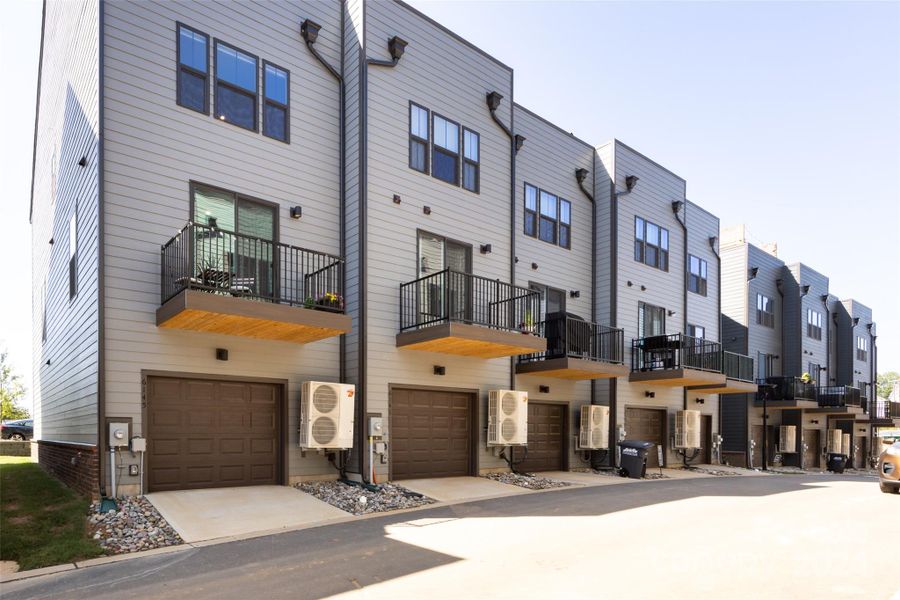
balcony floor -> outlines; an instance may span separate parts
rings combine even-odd
[[[516,373],[522,375],[534,375],[571,380],[607,379],[625,376],[629,373],[629,369],[626,365],[571,357],[561,357],[520,363],[516,364]]]
[[[484,358],[494,358],[546,351],[547,340],[537,336],[467,324],[454,322],[440,324],[412,331],[402,332],[396,335],[396,344],[398,348]]]
[[[789,400],[771,400],[766,403],[766,409],[769,410],[796,409],[803,409],[806,411],[813,409],[818,408],[818,404],[815,400],[797,399],[791,399]],[[763,404],[762,400],[755,400],[753,404],[754,408],[763,408]]]
[[[816,407],[805,411],[811,414],[836,415],[863,415],[864,411],[862,407],[850,406],[841,406],[823,407],[816,405]]]
[[[723,384],[716,384],[697,386],[691,386],[691,390],[705,393],[728,394],[735,394],[756,393],[758,390],[758,385],[753,382],[749,382],[728,378]]]
[[[173,297],[157,310],[156,316],[157,326],[163,328],[187,330],[297,343],[308,343],[344,334],[351,330],[351,319],[349,315],[211,293],[194,290],[185,290]]]
[[[725,374],[686,368],[667,369],[640,371],[630,371],[629,382],[639,382],[654,385],[660,385],[674,387],[687,387],[709,385],[723,385],[726,381]]]

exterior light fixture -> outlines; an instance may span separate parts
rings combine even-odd
[[[301,35],[308,44],[313,44],[316,42],[321,26],[310,19],[305,19],[301,25]]]
[[[571,298],[580,298],[580,290],[570,290],[569,294]]]
[[[394,194],[393,197],[393,203],[398,204],[402,203],[401,202],[401,196],[398,194]]]
[[[481,254],[488,254],[492,252],[492,245],[490,244],[483,244],[480,246],[480,250]]]
[[[301,219],[302,215],[302,206],[295,206],[290,208],[290,218],[297,220]]]
[[[628,287],[632,287],[634,285],[632,281],[628,280],[626,283],[626,284]]]
[[[87,162],[87,158],[86,156],[82,156],[78,162],[78,165],[82,167],[86,166]]]
[[[216,359],[220,361],[227,361],[229,356],[228,350],[223,348],[217,348],[215,352]]]
[[[646,291],[646,289],[647,289],[645,285],[641,285],[641,287],[640,285],[641,291]]]
[[[539,388],[539,392],[542,393],[549,393],[550,391],[550,387],[547,385],[540,385]]]
[[[701,405],[705,404],[705,399],[703,398],[696,398],[695,401],[697,404],[701,404]]]
[[[670,317],[675,315],[676,313],[676,311],[672,310],[667,310],[667,313]]]
[[[430,215],[431,213],[431,208],[428,206],[424,206],[423,209],[423,213],[426,215]]]
[[[648,398],[655,398],[655,392],[647,391],[645,391],[645,397]]]
[[[532,262],[531,264],[531,268],[534,270],[536,270],[538,269],[538,265],[536,262]]]
[[[433,368],[433,374],[441,376],[445,375],[446,371],[446,370],[445,366],[438,365],[434,365]]]
[[[639,180],[639,177],[634,175],[630,175],[625,177],[626,188],[628,192],[631,192]]]

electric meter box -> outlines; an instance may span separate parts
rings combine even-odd
[[[129,437],[128,439],[129,425],[127,422],[110,422],[109,425],[108,446],[113,447],[125,447],[129,446]]]

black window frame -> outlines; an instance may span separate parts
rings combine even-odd
[[[523,231],[524,235],[567,250],[571,250],[571,238],[572,202],[555,193],[525,181],[523,185]],[[542,195],[548,195],[556,199],[556,218],[552,219],[542,214]],[[554,241],[547,240],[541,237],[540,232],[541,219],[545,219],[554,223]],[[527,200],[529,188],[535,190],[535,206],[534,210],[528,208]],[[569,223],[562,222],[562,208],[564,203],[569,207]],[[567,230],[568,245],[560,244],[560,232],[563,227]],[[532,217],[534,225],[533,231],[528,231],[528,215]]]
[[[689,253],[688,264],[688,290],[699,295],[706,297],[708,292],[708,263],[706,260]],[[699,272],[695,273],[693,269],[693,260],[697,261]]]
[[[567,294],[565,290],[541,283],[532,281],[529,281],[528,286],[529,290],[538,292],[541,296],[539,306],[542,305],[544,312],[540,316],[540,320],[543,321],[547,319],[548,312],[547,309],[549,302],[550,293],[557,295],[560,300],[560,313],[566,314],[567,308]]]
[[[289,70],[269,60],[263,59],[262,64],[262,128],[261,132],[266,137],[288,144],[290,144],[290,88],[291,76]],[[285,73],[286,77],[286,97],[287,103],[283,104],[276,100],[267,97],[266,88],[266,66],[276,69]],[[285,124],[285,138],[283,139],[266,133],[266,106],[270,104],[277,108],[284,110],[285,116],[284,120]]]
[[[706,330],[705,326],[701,326],[689,323],[687,329],[687,335],[694,338],[698,340],[706,340],[705,336]]]
[[[537,232],[537,238],[542,241],[554,245],[558,245],[559,207],[559,196],[541,188],[538,195],[538,209]],[[544,215],[542,210],[545,204],[543,200],[544,195],[550,196],[554,199],[555,219]],[[541,234],[542,229],[541,225],[544,220],[553,223],[553,240],[544,239]]]
[[[558,224],[557,245],[562,248],[569,250],[571,249],[572,215],[572,202],[558,196]],[[563,206],[564,202],[568,207],[568,222],[563,222]],[[566,234],[566,243],[562,244],[562,232],[565,228]]]
[[[77,205],[71,216],[68,223],[68,248],[69,252],[68,265],[69,300],[73,300],[78,293],[78,214]]]
[[[537,238],[539,199],[540,189],[536,186],[525,182],[523,189],[523,230],[525,235],[533,238]],[[528,208],[527,200],[529,187],[534,190],[534,210]],[[532,217],[532,230],[528,231],[528,219],[529,213]]]
[[[868,361],[868,341],[865,337],[861,336],[856,336],[857,341],[856,348],[856,360],[866,362]]]
[[[823,314],[811,308],[807,308],[807,329],[806,333],[809,338],[819,341],[822,339],[822,330]]]
[[[666,335],[666,324],[667,310],[663,307],[645,302],[639,300],[638,305],[638,331],[640,339],[662,335]],[[662,325],[662,332],[654,334],[646,334],[645,329],[647,320],[644,315],[648,311],[657,311]]]
[[[430,161],[431,113],[429,109],[415,102],[411,101],[409,103],[407,125],[409,137],[409,151],[408,164],[409,168],[426,175],[430,174]],[[426,115],[426,132],[430,139],[424,139],[412,133],[412,117],[413,107],[423,110]],[[424,169],[419,169],[414,166],[412,161],[413,155],[412,149],[414,143],[424,145]]]
[[[260,81],[260,61],[259,57],[240,48],[235,45],[217,38],[213,38],[213,84],[215,88],[215,95],[213,107],[213,115],[215,119],[254,133],[259,133],[260,125]],[[255,63],[255,73],[256,89],[252,93],[238,85],[220,79],[218,72],[218,48],[220,44],[254,59]],[[227,119],[218,113],[219,97],[218,89],[220,84],[225,86],[233,92],[253,98],[254,106],[254,126],[250,129],[241,124]]]
[[[635,249],[634,256],[635,262],[640,262],[648,266],[665,272],[669,272],[669,243],[670,233],[668,229],[661,226],[640,216],[635,215],[635,224],[631,234],[635,236],[634,241]],[[648,229],[651,224],[659,230],[658,245],[648,243]],[[655,264],[652,262],[648,262],[648,254],[647,250],[648,246],[656,249],[657,257]],[[638,239],[637,234],[638,222],[642,223],[642,230],[641,239]],[[663,238],[665,238],[665,247],[663,247]]]
[[[762,293],[757,293],[756,323],[762,326],[770,328],[775,328],[775,315],[774,300]],[[760,303],[762,299],[766,299],[764,303]],[[766,310],[766,306],[772,309],[770,310]]]
[[[481,154],[480,145],[480,133],[463,125],[461,128],[461,174],[460,179],[461,187],[466,190],[476,194],[480,194],[480,158]],[[466,156],[466,132],[474,135],[477,140],[477,152],[478,160],[473,161]],[[468,187],[465,183],[465,170],[467,165],[473,166],[475,170],[475,178],[474,189]]]
[[[200,30],[181,22],[176,22],[176,104],[185,108],[208,116],[210,113],[210,61],[209,57],[210,47],[210,36]],[[181,27],[194,33],[204,37],[206,45],[206,72],[203,73],[187,65],[182,64],[181,59]],[[189,106],[181,102],[181,71],[183,70],[192,75],[202,78],[204,83],[204,107],[202,111],[192,106]]]
[[[460,187],[460,174],[462,154],[462,128],[461,124],[448,118],[437,112],[431,110],[430,118],[431,156],[431,176],[441,181],[455,186]],[[436,142],[434,131],[434,122],[435,118],[439,118],[443,120],[447,123],[455,125],[457,129],[457,151],[455,154],[439,145]],[[451,157],[455,157],[454,177],[454,181],[449,181],[437,175],[434,168],[435,161],[434,158],[436,152],[440,152],[445,155]]]

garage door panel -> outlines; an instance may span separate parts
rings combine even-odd
[[[663,409],[626,408],[625,413],[625,421],[626,439],[630,441],[646,441],[653,442],[657,446],[649,449],[647,461],[648,468],[659,466],[657,447],[664,446],[664,421],[667,412]]]
[[[397,390],[392,390],[390,411],[391,449],[391,461],[392,477],[396,479],[428,477],[468,475],[472,449],[470,439],[474,418],[471,412],[472,396],[464,393],[424,390]]]
[[[530,402],[528,406],[528,433],[527,456],[518,468],[525,472],[560,470],[565,469],[565,446],[563,434],[567,412],[567,406],[563,404],[540,403]],[[517,460],[526,451],[517,449],[515,453]]]
[[[277,385],[151,377],[148,386],[148,483],[151,491],[259,484],[279,484],[281,458],[280,421],[280,389]]]

